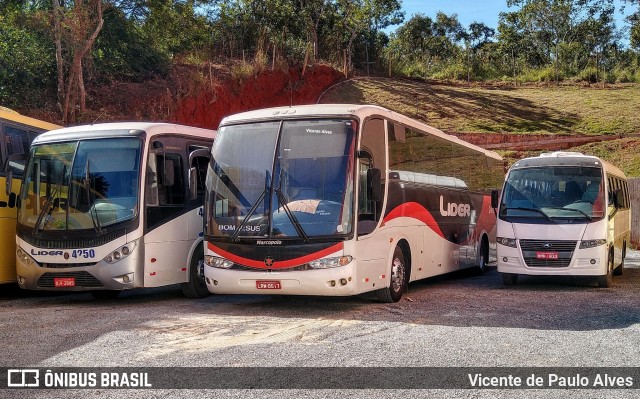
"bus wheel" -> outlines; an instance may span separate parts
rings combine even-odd
[[[203,255],[203,251],[196,249],[196,253],[201,254],[200,256],[193,256],[189,269],[189,280],[186,282],[181,284],[181,288],[182,292],[185,297],[194,299],[207,297],[210,294],[207,288],[203,273],[201,273],[201,269],[204,263]]]
[[[122,291],[118,290],[93,290],[95,291],[91,291],[91,295],[95,298],[93,299],[101,300],[105,300],[114,299],[118,297]]]
[[[407,286],[407,267],[402,249],[398,246],[396,246],[393,255],[391,269],[390,283],[388,287],[378,290],[377,294],[379,301],[387,303],[398,302],[400,299]]]
[[[512,286],[517,284],[518,276],[518,274],[508,273],[502,273],[502,277],[503,283],[506,286]]]
[[[618,276],[622,275],[624,271],[624,265],[626,254],[626,243],[624,247],[623,245],[622,258],[621,263],[614,269],[613,274],[613,275]]]
[[[609,288],[612,284],[613,267],[614,263],[614,258],[613,253],[610,253],[607,268],[607,272],[605,275],[597,277],[598,285],[601,288]]]
[[[483,240],[481,246],[475,269],[476,274],[479,275],[483,275],[486,270],[488,259],[488,251],[489,249],[487,244],[485,240]]]

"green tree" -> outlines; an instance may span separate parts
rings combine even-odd
[[[337,0],[337,8],[339,16],[339,32],[343,32],[343,37],[346,54],[346,63],[348,68],[352,69],[352,57],[353,43],[357,37],[369,31],[376,31],[391,25],[395,25],[401,23],[404,17],[399,0]]]
[[[547,53],[554,66],[555,80],[559,81],[559,73],[561,65],[560,52],[561,47],[579,41],[580,37],[580,31],[579,27],[582,23],[598,14],[602,15],[612,11],[613,0],[507,0],[507,6],[520,6],[517,14],[523,25],[526,34],[534,38],[537,47]]]

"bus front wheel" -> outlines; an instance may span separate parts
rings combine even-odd
[[[624,265],[626,254],[626,243],[623,247],[622,255],[622,259],[620,264],[613,270],[613,275],[618,276],[623,275],[624,269]]]
[[[395,246],[391,264],[391,269],[390,282],[388,287],[378,290],[377,293],[378,299],[382,302],[389,303],[398,302],[402,296],[407,287],[407,278],[408,272],[404,254],[402,250],[399,246]]]
[[[199,248],[194,252],[188,272],[189,274],[189,280],[186,282],[181,284],[181,289],[184,296],[191,299],[204,298],[210,294],[207,288],[201,268],[204,263],[204,256],[203,249]]]
[[[508,273],[502,273],[502,277],[503,283],[506,286],[512,286],[517,284],[518,276],[518,274]]]
[[[614,266],[614,258],[613,253],[610,253],[607,267],[607,271],[605,275],[597,277],[598,285],[598,287],[603,288],[609,288],[612,284],[612,278]]]

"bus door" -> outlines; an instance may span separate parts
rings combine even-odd
[[[188,206],[186,175],[186,150],[184,140],[174,137],[163,137],[153,139],[150,145],[146,170],[145,196],[144,285],[151,287],[186,281],[188,268],[187,261],[187,255],[191,247],[192,241],[189,237]]]

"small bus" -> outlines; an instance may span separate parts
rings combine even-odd
[[[205,206],[205,281],[210,292],[218,294],[267,294],[348,296],[375,291],[379,301],[390,302],[399,301],[409,282],[466,268],[485,270],[491,252],[495,258],[495,231],[497,195],[504,178],[504,162],[500,156],[398,113],[373,105],[324,104],[263,109],[229,116],[221,121],[207,174]]]
[[[0,284],[16,283],[15,245],[17,208],[16,203],[17,194],[20,188],[20,179],[24,165],[6,162],[14,154],[28,153],[31,142],[39,134],[46,131],[62,128],[61,126],[25,116],[7,108],[0,106],[0,158],[4,167],[0,170],[0,186],[5,188],[7,184],[5,168],[12,168],[14,179],[12,183],[14,191],[7,193],[4,189],[0,191]]]
[[[499,204],[497,250],[497,266],[505,285],[516,285],[519,275],[580,276],[596,276],[599,287],[610,287],[613,275],[623,274],[625,256],[630,240],[631,215],[629,191],[625,174],[615,166],[596,157],[574,152],[553,152],[520,160],[513,164],[507,175]]]
[[[17,277],[20,288],[35,290],[64,291],[90,291],[97,298],[114,298],[123,290],[139,287],[154,287],[180,283],[185,297],[201,297],[209,293],[199,274],[203,258],[202,220],[206,172],[215,131],[166,123],[124,122],[71,127],[44,133],[34,140],[27,159],[18,205],[17,242]]]

